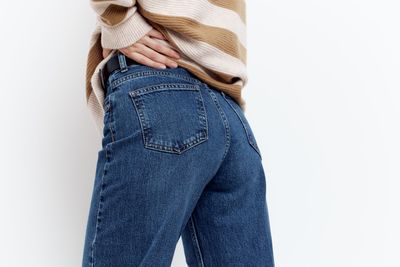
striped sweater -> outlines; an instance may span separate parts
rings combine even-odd
[[[103,120],[104,112],[103,105],[105,90],[101,84],[99,72],[109,58],[120,49],[131,45],[140,39],[154,28],[163,33],[167,40],[156,39],[180,52],[181,58],[175,60],[179,66],[185,68],[201,80],[231,96],[245,111],[245,101],[242,96],[242,90],[247,82],[246,63],[246,11],[245,0],[105,0],[90,0],[90,6],[96,13],[96,25],[91,37],[87,56],[86,77],[86,99],[88,107],[100,132],[103,130]],[[102,48],[112,49],[110,54],[106,58],[102,58]]]

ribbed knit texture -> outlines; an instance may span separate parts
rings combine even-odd
[[[242,96],[242,91],[247,82],[246,61],[246,15],[245,0],[130,0],[90,0],[90,5],[97,15],[96,26],[91,36],[87,58],[86,79],[86,98],[89,109],[94,119],[98,130],[103,132],[104,100],[105,88],[102,87],[99,72],[109,58],[120,49],[131,45],[147,34],[151,29],[155,28],[164,34],[168,41],[156,39],[160,42],[177,50],[181,54],[181,59],[173,59],[181,67],[186,69],[203,81],[226,93],[238,102],[245,112],[246,103]],[[112,49],[111,53],[103,60],[102,53],[102,47]]]

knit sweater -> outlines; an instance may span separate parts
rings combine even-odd
[[[184,68],[204,82],[229,95],[245,110],[245,101],[242,96],[242,91],[247,82],[246,63],[246,17],[245,0],[124,0],[90,0],[90,6],[96,13],[96,24],[90,39],[86,70],[86,97],[87,105],[99,131],[103,132],[103,125],[105,88],[102,87],[99,72],[107,61],[111,57],[121,48],[130,46],[147,34],[151,29],[155,28],[163,34],[167,40],[155,39],[160,42],[175,49],[181,55],[179,59],[173,59],[179,66]],[[104,59],[102,55],[102,48],[112,49],[110,54]]]

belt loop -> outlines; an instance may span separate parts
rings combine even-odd
[[[122,72],[123,72],[127,71],[128,67],[127,69],[127,64],[125,56],[122,52],[118,51],[118,56],[119,64],[121,71]]]

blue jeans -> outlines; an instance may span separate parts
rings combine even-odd
[[[162,267],[171,265],[177,242],[181,235],[187,264],[191,267],[228,267],[232,266],[273,267],[274,261],[266,198],[266,183],[260,151],[249,123],[239,105],[228,95],[202,81],[182,67],[160,70],[139,63],[127,66],[124,54],[118,54],[120,67],[109,76],[106,86],[104,125],[102,147],[99,151],[84,246],[82,266],[101,267]]]

